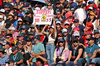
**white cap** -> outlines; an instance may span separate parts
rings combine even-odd
[[[40,8],[38,7],[36,7],[35,10],[40,10]]]
[[[19,18],[18,21],[22,21],[23,20]]]
[[[10,27],[9,30],[15,30],[15,28],[14,27]]]
[[[80,36],[80,33],[77,31],[76,31],[72,34],[75,36]]]
[[[62,32],[62,33],[67,32],[67,29],[63,29]]]
[[[94,8],[91,7],[87,8],[92,10]]]
[[[56,21],[56,24],[61,24],[61,21]]]
[[[65,21],[64,24],[69,24],[69,22],[67,21]]]
[[[49,27],[54,29],[54,26],[51,26]]]
[[[0,12],[3,12],[4,14],[5,10],[4,9],[0,9]]]
[[[0,18],[3,18],[3,15],[0,15]]]

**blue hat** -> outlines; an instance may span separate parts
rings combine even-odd
[[[20,13],[19,12],[18,17],[22,17],[24,15]]]
[[[75,23],[79,22],[79,20],[77,19],[75,19],[74,22]]]
[[[20,37],[24,37],[25,36],[24,33],[20,33],[19,36]]]
[[[63,39],[59,39],[58,42],[64,42],[64,40]]]
[[[41,37],[38,35],[37,35],[33,38],[36,39],[41,40]]]

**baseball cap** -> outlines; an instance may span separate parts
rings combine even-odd
[[[67,19],[69,17],[72,16],[72,12],[68,11],[70,12],[67,12],[65,15]]]
[[[63,33],[67,33],[67,29],[63,29],[62,32]]]
[[[90,4],[95,3],[92,1],[87,2]]]
[[[88,10],[93,10],[93,8],[91,7],[89,7]]]
[[[18,50],[18,47],[14,46],[13,48],[12,46],[12,52],[15,52],[13,51]]]
[[[18,45],[22,45],[22,43],[20,42],[18,42]]]
[[[3,17],[3,15],[0,15],[1,20]]]
[[[74,42],[78,42],[79,41],[78,38],[74,38],[73,41]]]
[[[99,34],[99,32],[100,31],[96,30],[94,31],[94,35],[97,34]]]
[[[19,21],[22,22],[23,20],[19,18],[18,21],[19,23]]]
[[[5,28],[0,29],[3,30],[7,31],[7,29]]]
[[[95,16],[95,13],[94,12],[90,12],[89,15],[91,15]]]
[[[69,22],[67,21],[65,21],[64,24],[69,24]]]
[[[9,30],[16,30],[14,27],[10,27]]]
[[[63,39],[59,39],[58,42],[64,42],[64,40]]]
[[[19,12],[18,17],[22,17],[24,15],[20,13]]]
[[[32,39],[31,38],[27,38],[26,42],[27,41],[32,41]]]
[[[53,24],[52,26],[49,27],[51,28],[55,29],[54,28]]]
[[[79,0],[78,1],[78,3],[81,3],[83,1]]]
[[[76,31],[72,34],[75,36],[80,36],[80,33],[77,31]]]
[[[74,23],[78,23],[79,21],[80,20],[76,19],[75,18]]]
[[[56,24],[61,24],[61,21],[58,21],[57,19]]]
[[[5,13],[5,10],[4,9],[0,9],[0,12]]]
[[[34,39],[41,40],[41,36],[37,35],[34,37]]]
[[[90,35],[93,33],[91,31],[87,31],[83,34],[85,35],[83,36]]]
[[[86,24],[86,28],[89,29],[91,29],[93,26],[93,24],[88,22]]]

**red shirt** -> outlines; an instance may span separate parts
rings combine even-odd
[[[0,0],[0,4],[2,7],[3,3],[3,0]]]
[[[12,44],[11,43],[9,44],[12,49]],[[14,41],[13,37],[10,41]]]

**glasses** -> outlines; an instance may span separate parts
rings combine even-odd
[[[56,14],[59,15],[61,14]]]
[[[48,5],[46,6],[50,6],[52,5]]]
[[[78,41],[73,41],[73,43],[78,43]]]
[[[63,36],[59,36],[57,37],[61,37]]]
[[[9,39],[11,37],[6,37],[6,39]]]
[[[65,26],[68,26],[70,24],[65,24]]]
[[[90,41],[90,39],[87,39],[87,41]]]
[[[24,30],[26,29],[21,29]]]
[[[59,25],[61,24],[57,24],[55,25]]]
[[[34,27],[31,27],[31,29],[34,29]]]
[[[58,42],[61,43],[63,43],[63,41]]]

